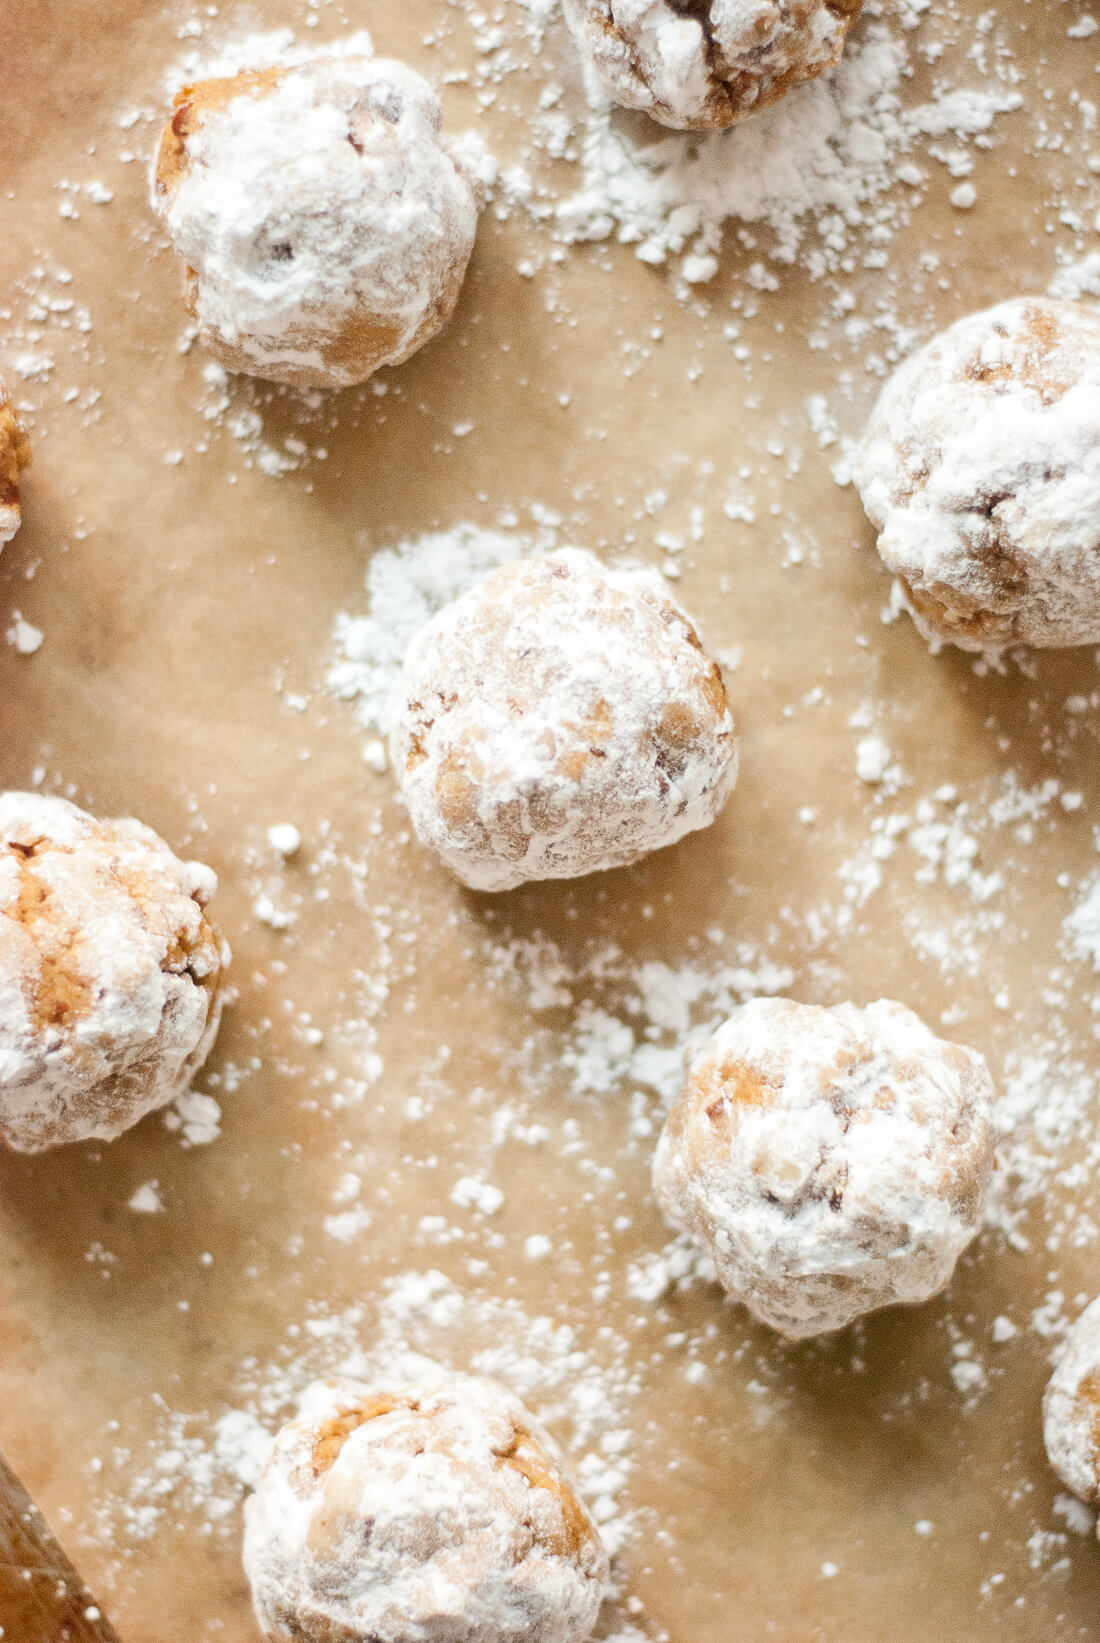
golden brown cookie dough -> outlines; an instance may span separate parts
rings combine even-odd
[[[474,241],[478,208],[469,183],[442,143],[440,103],[423,77],[399,62],[350,56],[250,71],[183,87],[162,137],[155,172],[154,203],[185,266],[185,299],[207,350],[225,367],[300,386],[339,387],[363,381],[381,366],[401,363],[439,331],[455,308]]]
[[[863,0],[566,0],[566,17],[579,44],[612,102],[643,111],[666,126],[683,129],[725,128],[776,101],[794,85],[813,78],[837,62]]]
[[[595,1524],[576,1492],[557,1446],[512,1393],[491,1381],[459,1375],[443,1376],[424,1385],[377,1388],[346,1380],[319,1382],[307,1391],[300,1417],[282,1430],[246,1512],[244,1561],[260,1626],[268,1643],[513,1643],[583,1643],[595,1623],[607,1577],[607,1560]]]
[[[739,1007],[698,1056],[661,1136],[654,1162],[654,1189],[667,1220],[706,1249],[726,1290],[770,1326],[795,1339],[838,1329],[865,1313],[898,1302],[922,1302],[947,1285],[959,1255],[980,1229],[995,1143],[992,1081],[979,1053],[936,1038],[911,1010],[891,1001],[826,1008],[764,997]]]
[[[406,657],[392,735],[393,758],[417,835],[466,886],[500,891],[530,880],[570,877],[627,864],[712,822],[735,785],[737,742],[722,674],[656,570],[605,569],[590,553],[569,549],[504,567],[440,612],[414,637]]]
[[[21,517],[20,473],[31,465],[32,456],[30,443],[5,383],[0,378],[0,546],[11,540],[19,529]]]
[[[218,884],[209,867],[180,861],[153,831],[133,820],[98,821],[63,799],[31,793],[0,793],[0,1137],[16,1150],[30,1152],[89,1138],[111,1139],[185,1090],[212,1046],[221,1011],[220,978],[230,953],[204,911]]]
[[[1015,643],[1052,647],[1100,643],[1100,312],[1083,304],[1028,296],[962,318],[900,366],[883,389],[853,462],[853,475],[869,517],[879,530],[878,552],[898,580],[903,598],[923,636],[974,651],[996,650]]]

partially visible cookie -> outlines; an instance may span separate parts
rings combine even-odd
[[[1048,1458],[1061,1480],[1082,1500],[1094,1503],[1100,1500],[1100,1298],[1086,1308],[1066,1333],[1058,1363],[1045,1391],[1043,1403],[1043,1435]]]
[[[24,1153],[91,1138],[112,1139],[187,1088],[213,1043],[222,1009],[221,975],[230,952],[204,911],[217,886],[215,874],[201,863],[180,861],[153,831],[134,820],[99,821],[61,798],[31,793],[0,793],[0,1138]]]
[[[1100,311],[1083,304],[1027,296],[960,319],[902,364],[884,386],[855,457],[852,473],[869,517],[879,531],[878,552],[898,580],[906,603],[923,636],[974,651],[996,650],[1012,644],[1055,647],[1100,643]]]
[[[666,126],[682,129],[725,128],[776,101],[794,85],[813,78],[837,62],[863,0],[733,0],[566,0],[566,17],[581,48],[591,62],[610,99],[623,106],[641,110]]]
[[[31,465],[32,457],[30,442],[16,410],[9,390],[0,377],[0,546],[11,540],[19,529],[21,522],[20,472]]]
[[[583,1643],[595,1623],[607,1577],[607,1560],[595,1523],[579,1497],[556,1444],[511,1392],[490,1380],[443,1374],[438,1381],[416,1386],[369,1386],[346,1379],[315,1383],[306,1393],[302,1414],[278,1434],[273,1453],[246,1508],[244,1560],[259,1624],[267,1643]]]

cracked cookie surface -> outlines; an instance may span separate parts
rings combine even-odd
[[[1048,648],[1100,642],[1100,313],[1084,304],[1029,296],[962,318],[903,363],[885,385],[855,456],[852,473],[869,517],[879,531],[878,552],[898,580],[903,599],[923,636],[976,652],[1019,643]]]
[[[258,1619],[269,1643],[516,1643],[582,1643],[594,1625],[607,1577],[607,1560],[594,1522],[578,1496],[555,1443],[511,1393],[491,1381],[460,1375],[444,1375],[425,1384],[377,1388],[346,1380],[318,1382],[306,1392],[300,1417],[283,1428],[246,1512],[244,1558]]]
[[[590,553],[567,549],[502,568],[439,613],[412,639],[398,692],[392,741],[394,761],[417,835],[465,885],[482,890],[503,890],[531,880],[571,877],[624,865],[711,823],[733,788],[737,769],[736,737],[721,672],[656,571],[605,569]]]
[[[220,977],[230,953],[204,912],[218,882],[209,867],[179,860],[152,830],[133,820],[99,821],[62,799],[30,793],[0,793],[0,1135],[15,1150],[33,1152],[66,1142],[114,1137],[185,1090],[213,1043],[221,1010]]]
[[[206,349],[226,368],[304,387],[339,387],[363,381],[381,366],[403,362],[443,326],[457,303],[476,231],[477,207],[472,189],[441,141],[441,104],[426,81],[403,63],[349,56],[249,72],[184,86],[160,141],[153,201],[185,266],[185,299]]]
[[[924,1301],[947,1285],[959,1255],[980,1228],[994,1145],[992,1080],[978,1052],[936,1038],[911,1010],[891,1001],[826,1008],[769,997],[753,1000],[737,1009],[698,1056],[661,1135],[654,1162],[655,1192],[666,1219],[706,1249],[726,1290],[770,1326],[795,1339],[834,1330],[889,1303]]]
[[[566,15],[572,31],[610,98],[622,106],[641,110],[663,124],[678,129],[725,128],[776,101],[794,85],[815,77],[839,60],[848,33],[859,12],[862,0],[566,0]]]

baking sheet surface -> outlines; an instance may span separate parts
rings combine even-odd
[[[373,1370],[412,1352],[492,1369],[518,1386],[582,1463],[582,1477],[622,1544],[603,1632],[680,1642],[1100,1638],[1100,1549],[1062,1511],[1042,1452],[1038,1405],[1059,1330],[1097,1290],[1094,974],[1062,926],[1096,871],[1098,661],[1090,650],[1010,659],[1003,672],[930,655],[906,619],[886,622],[889,589],[856,497],[832,473],[892,358],[970,308],[1044,287],[1096,246],[1095,98],[1099,55],[1086,4],[999,5],[863,18],[904,47],[905,107],[950,87],[1019,96],[985,131],[915,133],[910,154],[924,181],[891,184],[878,240],[853,230],[848,268],[810,265],[816,225],[791,265],[768,260],[769,226],[728,227],[713,280],[688,287],[614,238],[572,246],[501,186],[484,214],[471,275],[449,331],[376,387],[313,400],[237,380],[223,402],[188,343],[177,268],[147,205],[147,168],[173,65],[235,32],[288,26],[311,44],[366,28],[441,85],[448,126],[476,127],[503,169],[523,164],[534,205],[575,195],[585,104],[570,45],[534,8],[271,4],[167,11],[139,0],[9,7],[0,57],[0,361],[15,384],[35,445],[23,528],[0,559],[0,627],[32,626],[41,647],[0,646],[0,776],[62,793],[105,815],[134,813],[216,868],[237,996],[198,1088],[221,1108],[208,1145],[157,1115],[111,1146],[0,1160],[0,1441],[130,1643],[256,1637],[238,1561],[248,1446],[291,1410],[303,1382],[361,1352]],[[390,779],[365,763],[356,708],[326,687],[339,611],[362,615],[371,556],[464,523],[661,562],[726,663],[742,737],[739,789],[716,826],[633,869],[491,899],[464,894],[410,840]],[[945,1297],[821,1342],[791,1348],[679,1265],[647,1183],[661,1091],[686,1037],[755,989],[819,1001],[895,996],[982,1050],[1019,1120],[1003,1152],[995,1225],[974,1245]],[[532,134],[549,83],[572,127],[557,159]],[[282,862],[267,828],[291,821],[303,848]],[[857,775],[869,737],[890,751],[876,781]],[[948,201],[970,165],[978,203]],[[162,1213],[129,1207],[154,1182]]]

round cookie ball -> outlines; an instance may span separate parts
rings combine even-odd
[[[869,517],[879,530],[878,552],[897,580],[922,635],[976,652],[1018,643],[1045,647],[1100,643],[1100,312],[1080,304],[1035,297],[1012,300],[960,320],[901,365],[884,386],[857,452],[852,471]]]
[[[744,1004],[720,1027],[693,1065],[658,1143],[653,1176],[658,1203],[672,1226],[687,1233],[711,1256],[723,1287],[761,1320],[793,1339],[837,1330],[866,1313],[893,1303],[924,1301],[948,1284],[958,1256],[979,1230],[995,1146],[992,1081],[980,1054],[936,1038],[912,1011],[892,1001],[824,1008],[769,997]]]
[[[532,880],[572,877],[627,864],[712,822],[735,784],[737,760],[735,732],[720,669],[706,654],[687,616],[669,597],[657,571],[605,569],[587,552],[569,549],[503,567],[440,612],[412,639],[395,703],[392,755],[417,835],[466,886],[498,892]]]
[[[177,95],[175,113],[163,133],[155,172],[154,201],[178,254],[187,262],[185,294],[204,346],[224,367],[299,386],[340,387],[363,381],[381,366],[401,363],[439,331],[455,307],[475,238],[477,206],[470,186],[440,141],[440,103],[423,77],[399,62],[349,57],[248,72],[187,86]]]
[[[387,1389],[336,1379],[309,1388],[299,1418],[279,1432],[273,1453],[245,1510],[244,1564],[261,1630],[271,1643],[583,1643],[595,1623],[609,1568],[596,1526],[575,1491],[557,1447],[514,1395],[490,1380],[449,1375],[428,1385]]]
[[[1043,1402],[1043,1432],[1045,1448],[1052,1467],[1069,1489],[1083,1500],[1094,1503],[1100,1500],[1100,1300],[1094,1300],[1075,1321],[1064,1338],[1062,1353],[1046,1389]]]
[[[32,457],[30,443],[5,383],[0,378],[0,546],[11,540],[19,529],[21,522],[20,472],[31,465]]]
[[[99,821],[62,799],[30,793],[0,793],[0,1138],[23,1153],[90,1138],[111,1139],[185,1090],[211,1048],[221,1012],[220,975],[230,953],[203,911],[218,886],[215,874],[201,863],[180,861],[154,832],[133,819]]]
[[[643,111],[664,125],[680,129],[725,128],[776,101],[795,84],[814,78],[838,61],[863,0],[748,0],[748,4],[722,0],[699,6],[668,0],[566,0],[565,15],[581,48],[613,102]]]

